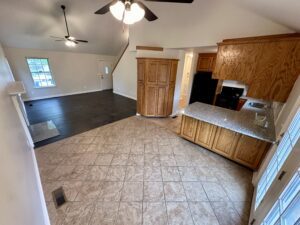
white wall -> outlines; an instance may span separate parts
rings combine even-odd
[[[114,93],[115,93],[135,99],[137,98],[137,58],[141,57],[158,58],[179,59],[176,80],[174,95],[173,112],[174,113],[178,112],[178,108],[180,97],[180,91],[182,79],[185,52],[183,50],[165,49],[161,52],[159,51],[144,51],[146,50],[131,51],[127,49],[120,61],[113,75],[114,82]]]
[[[6,88],[9,83],[13,81],[13,78],[8,67],[1,45],[0,46],[0,125],[0,180],[1,184],[0,191],[0,224],[7,225],[48,225],[49,220],[45,211],[45,203],[43,197],[42,191],[33,150],[27,142],[25,134],[10,96],[6,93]]]
[[[137,70],[136,53],[135,51],[131,51],[130,52],[128,48],[127,49],[123,55],[113,73],[113,89],[114,93],[115,93],[134,99],[136,99],[137,95]]]
[[[109,60],[114,61],[116,57],[101,55],[80,53],[76,53],[53,51],[35,50],[31,49],[11,48],[4,48],[5,54],[8,59],[16,80],[23,81],[27,91],[27,95],[24,96],[26,100],[31,99],[37,99],[86,92],[99,91],[101,88],[101,81],[98,69],[98,60]],[[50,68],[56,83],[56,87],[44,88],[34,88],[33,83],[29,69],[25,59],[27,57],[44,57],[49,59]]]

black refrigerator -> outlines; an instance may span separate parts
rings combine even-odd
[[[218,81],[217,79],[212,79],[212,72],[197,72],[194,77],[191,94],[190,100],[189,104],[196,102],[201,102],[209,104],[213,104],[214,97]]]

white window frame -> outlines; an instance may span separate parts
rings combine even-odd
[[[34,88],[37,89],[51,88],[56,87],[56,83],[52,72],[49,60],[49,58],[45,57],[25,57],[26,64],[27,64],[31,79],[32,79],[33,85]],[[28,59],[46,59],[48,64],[49,70],[49,72],[51,76],[52,80],[54,84],[55,85],[43,86],[36,86],[35,83],[32,72],[31,73],[30,67],[28,61]]]
[[[292,121],[279,143],[274,153],[265,170],[262,174],[258,181],[256,191],[260,193],[256,193],[255,204],[255,211],[259,205],[264,198],[271,186],[280,172],[282,167],[291,151],[292,151],[296,141],[298,140],[300,133],[300,128],[295,126],[300,124],[300,110],[298,110],[294,116]]]
[[[285,216],[288,211],[289,207],[291,207],[295,206],[295,203],[300,201],[300,168],[298,168],[287,185],[282,192],[277,200],[260,225],[290,225],[285,223],[284,218],[284,214]],[[298,213],[297,220],[293,222],[299,223],[300,221],[300,216]],[[271,220],[271,224],[269,223],[270,218]],[[298,207],[298,211],[300,210]]]
[[[257,183],[263,174],[263,173],[266,168],[276,149],[275,144],[273,147],[272,152],[269,156],[267,160],[264,164],[267,163],[262,169],[262,173],[260,173],[257,181],[256,182],[253,199],[252,203],[250,219],[249,221],[254,223],[249,223],[256,225],[260,224],[271,209],[277,200],[280,194],[288,183],[291,178],[294,174],[296,170],[300,167],[300,138],[295,145],[293,149],[288,157],[285,161],[282,167],[269,188],[263,200],[255,210],[255,203],[257,188]],[[281,171],[285,171],[286,173],[280,181],[278,178],[281,173]],[[299,111],[299,109],[295,112]]]

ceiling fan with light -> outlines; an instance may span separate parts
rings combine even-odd
[[[95,14],[105,14],[110,11],[115,18],[119,20],[124,22],[126,24],[133,24],[141,20],[145,17],[148,21],[153,21],[159,18],[145,5],[140,1],[132,0],[114,0],[95,12]],[[192,0],[144,0],[147,1],[161,2],[176,3],[191,3],[194,1]]]
[[[70,36],[70,35],[67,21],[65,11],[66,7],[63,5],[61,5],[61,9],[62,7],[65,22],[67,34],[65,37],[63,37],[49,36],[56,39],[55,41],[64,41],[66,46],[71,47],[75,47],[79,42],[88,43],[88,41],[86,40],[82,40],[74,38],[76,37]]]

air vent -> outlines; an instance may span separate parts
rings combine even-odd
[[[64,203],[66,203],[67,200],[63,189],[62,187],[61,187],[57,189],[52,192],[52,195],[54,203],[56,207],[57,208],[61,207]]]

